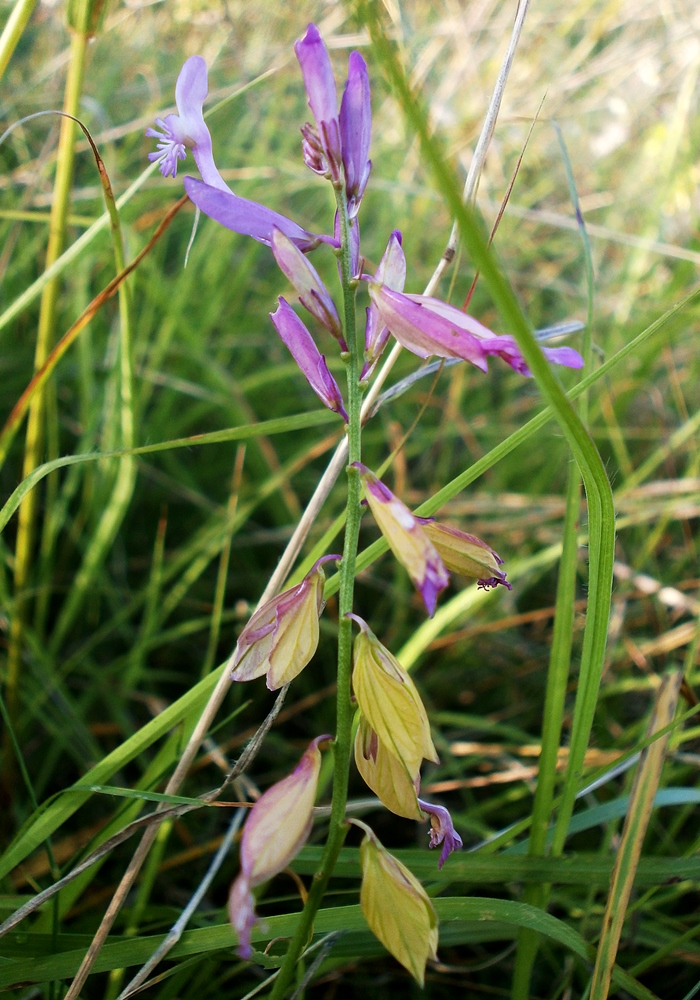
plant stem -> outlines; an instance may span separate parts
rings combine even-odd
[[[350,244],[350,225],[344,193],[336,189],[336,198],[341,227],[341,267],[344,308],[344,333],[348,346],[347,371],[348,395],[348,482],[346,523],[343,556],[340,569],[336,736],[333,744],[334,760],[333,793],[328,836],[319,869],[316,874],[283,963],[270,995],[270,1000],[282,1000],[292,980],[299,957],[308,943],[314,918],[320,905],[346,835],[345,816],[351,751],[353,710],[351,700],[352,623],[346,616],[353,609],[354,578],[361,514],[359,473],[351,464],[361,460],[361,402],[360,371],[361,353],[356,330],[355,309],[355,285],[352,274]]]
[[[2,78],[17,45],[28,23],[36,4],[36,0],[17,0],[14,7],[0,37],[0,78]]]

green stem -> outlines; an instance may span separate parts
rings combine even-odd
[[[13,9],[0,37],[0,78],[2,78],[17,45],[27,25],[36,4],[36,0],[17,0]]]
[[[553,636],[546,690],[539,766],[528,852],[529,856],[545,856],[547,836],[554,802],[558,758],[571,662],[579,539],[579,527],[581,500],[581,475],[573,463],[569,469],[562,549],[557,587]],[[573,170],[560,127],[554,123],[565,167],[570,196],[579,225],[579,232],[583,245],[587,284],[587,319],[583,345],[584,369],[590,372],[592,368],[592,331],[594,319],[594,273],[590,242],[581,210]],[[531,929],[520,928],[512,989],[513,1000],[527,1000],[530,994],[530,981],[539,945],[540,935]],[[543,883],[525,887],[524,902],[545,909],[552,889],[549,884]],[[578,402],[578,411],[583,426],[588,425],[588,391],[583,391]]]
[[[328,836],[321,861],[283,963],[270,995],[270,1000],[282,1000],[293,978],[297,962],[311,935],[313,921],[321,903],[347,832],[345,820],[352,741],[353,710],[351,701],[352,623],[346,616],[353,608],[354,580],[361,514],[359,473],[351,464],[361,460],[361,412],[362,390],[360,386],[361,352],[356,330],[355,309],[355,283],[352,277],[350,245],[350,222],[343,192],[336,189],[336,198],[341,227],[341,265],[344,308],[344,330],[348,347],[347,370],[348,394],[348,482],[346,523],[343,556],[339,574],[339,619],[336,734],[333,746],[334,755],[333,793]]]
[[[26,594],[32,555],[38,496],[35,490],[21,504],[15,554],[15,605],[11,625],[6,683],[8,712],[14,716],[17,698],[17,684],[20,670],[24,631],[27,615]],[[64,117],[61,123],[46,261],[46,270],[60,257],[64,245],[75,152],[75,121]],[[42,295],[34,363],[35,372],[43,365],[51,349],[56,323],[56,308],[59,292],[59,281],[54,279],[45,285]],[[70,59],[64,97],[64,110],[68,115],[77,116],[83,83],[88,36],[82,33],[72,35]],[[32,402],[28,422],[23,469],[24,479],[41,463],[44,437],[44,392],[38,392]]]
[[[72,587],[58,617],[49,646],[52,653],[56,653],[77,616],[94,578],[121,525],[132,497],[137,467],[133,454],[124,454],[120,459],[110,498],[101,514],[98,526],[88,545]],[[134,447],[134,427],[131,300],[129,287],[126,281],[119,288],[120,335],[119,378],[119,426],[122,449],[128,451]],[[117,276],[125,270],[124,248],[120,222],[110,185],[105,193],[107,206],[110,212],[114,255]]]

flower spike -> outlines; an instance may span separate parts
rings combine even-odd
[[[211,136],[203,118],[203,104],[208,92],[207,67],[204,58],[192,55],[184,64],[178,78],[175,92],[178,114],[171,114],[162,119],[155,119],[158,129],[148,128],[145,135],[158,139],[157,151],[149,154],[150,162],[159,161],[162,175],[176,177],[178,160],[185,160],[187,148],[191,149],[196,163],[204,182],[216,188],[230,193],[230,189],[222,179],[213,161]]]
[[[347,424],[348,418],[339,387],[329,370],[325,358],[319,351],[310,333],[304,324],[284,298],[280,295],[278,309],[269,315],[277,331],[312,388],[317,395],[327,407],[341,416]]]
[[[339,555],[326,555],[317,561],[301,583],[272,598],[255,612],[240,634],[234,654],[231,677],[234,681],[246,681],[267,674],[267,688],[276,690],[296,677],[312,658],[318,645],[319,635],[318,621],[323,608],[323,588],[325,577],[322,566],[325,562],[341,560]]]
[[[435,547],[426,534],[419,520],[370,470],[360,463],[352,463],[360,474],[369,506],[388,544],[395,556],[404,566],[421,595],[430,617],[434,615],[438,594],[449,584],[449,575]]]
[[[229,898],[229,918],[239,937],[238,955],[243,958],[250,958],[252,953],[250,935],[257,918],[251,889],[269,880],[284,869],[303,847],[311,831],[313,810],[321,764],[320,745],[333,737],[324,735],[313,740],[293,772],[267,790],[254,805],[247,819],[242,835],[240,853],[241,872],[231,887]]]

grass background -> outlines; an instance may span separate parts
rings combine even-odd
[[[39,539],[30,577],[31,607],[13,724],[32,794],[16,772],[3,806],[4,876],[0,901],[6,912],[73,866],[91,847],[144,810],[143,800],[65,790],[105,760],[94,784],[161,790],[199,704],[196,688],[175,729],[160,716],[230,652],[339,437],[331,418],[317,427],[144,454],[120,531],[83,595],[75,596],[75,576],[113,491],[115,462],[74,465],[41,483]],[[700,66],[700,16],[695,5],[585,2],[566,8],[549,3],[530,10],[478,195],[483,214],[492,222],[541,101],[545,98],[494,245],[534,326],[586,317],[585,263],[553,120],[562,130],[593,247],[595,364],[613,354],[694,288],[698,263],[697,77]],[[277,68],[210,118],[217,163],[237,193],[266,203],[319,232],[329,229],[331,194],[300,162],[298,127],[308,114],[292,45],[310,19],[322,26],[340,79],[349,48],[366,48],[373,85],[373,174],[361,215],[364,256],[376,264],[391,229],[401,228],[409,266],[408,291],[421,291],[444,249],[451,220],[352,10],[342,5],[171,3],[112,7],[89,52],[81,116],[97,142],[117,196],[143,171],[152,144],[142,133],[172,102],[174,82],[184,57],[199,52],[209,61],[212,102]],[[518,572],[513,591],[472,602],[427,641],[422,609],[403,571],[385,557],[360,575],[357,608],[391,650],[412,649],[415,675],[430,711],[442,764],[425,770],[423,787],[449,806],[468,848],[531,815],[557,572],[570,452],[551,422],[443,507],[441,516],[486,539]],[[617,572],[607,657],[587,767],[607,767],[643,741],[663,670],[685,663],[690,687],[698,682],[693,642],[698,611],[697,308],[692,303],[594,386],[588,422],[612,482],[618,511]],[[135,443],[145,445],[304,413],[317,402],[276,336],[267,315],[286,286],[267,249],[203,220],[184,270],[193,214],[185,208],[132,277]],[[444,905],[456,898],[465,908],[444,913],[439,966],[428,970],[426,995],[510,993],[519,902],[526,884],[553,881],[550,914],[596,946],[633,769],[586,793],[563,859],[537,870],[503,850],[451,858],[439,882],[423,828],[373,809],[368,819],[387,846],[410,850],[408,860]],[[618,956],[619,964],[658,996],[683,999],[700,980],[697,934],[697,723],[693,717],[675,726],[661,780],[667,803],[653,811]],[[366,462],[377,467],[420,417],[386,479],[411,506],[426,500],[542,409],[536,387],[495,360],[487,377],[462,365],[445,371],[431,394],[427,378],[382,408],[365,433]],[[407,71],[458,171],[466,171],[511,28],[511,4],[388,4],[386,17]],[[0,943],[0,980],[18,996],[61,996],[134,849],[129,841]],[[104,950],[103,971],[142,963],[191,896],[223,834],[228,813],[206,808],[167,825]],[[112,450],[120,444],[118,307],[111,302],[98,313],[53,374],[55,405],[45,457]],[[26,125],[0,148],[3,186],[0,288],[5,309],[42,273],[58,126],[45,117]],[[352,853],[330,894],[317,933],[346,927],[306,992],[310,996],[390,995],[413,987],[358,921]],[[260,976],[234,957],[222,907],[238,862],[233,851],[191,923],[191,936],[150,996],[245,996]],[[311,737],[334,726],[334,598],[329,599],[318,656],[298,680],[248,776],[261,789],[288,772]],[[61,104],[69,41],[61,7],[38,7],[4,75],[1,102],[5,122]],[[231,689],[210,746],[181,791],[191,797],[220,783],[224,754],[232,759],[272,704],[259,682]],[[106,231],[62,274],[57,329],[62,334],[115,273]],[[31,378],[37,302],[0,327],[4,418]],[[532,980],[533,997],[582,996],[592,969],[561,938],[549,937],[540,949]],[[121,212],[127,261],[143,247],[182,186],[153,173]],[[71,243],[103,212],[101,190],[90,149],[81,141],[71,202]],[[298,904],[298,886],[284,874],[267,887],[260,909],[282,937]],[[586,593],[586,562],[581,548],[564,745],[571,720]],[[0,595],[7,622],[13,617],[14,518],[0,537]],[[461,254],[438,293],[461,304],[474,274]],[[23,432],[0,471],[3,499],[21,480]],[[313,544],[344,508],[340,484],[313,528]],[[500,331],[498,315],[481,282],[469,308]],[[91,977],[82,995],[116,997],[118,973]],[[297,868],[306,877],[324,829],[322,820]],[[335,290],[335,261],[320,250],[313,262]],[[403,356],[393,378],[415,371],[417,359]],[[377,537],[368,518],[360,544]],[[356,777],[351,797],[367,798]]]

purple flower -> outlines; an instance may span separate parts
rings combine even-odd
[[[323,609],[324,563],[331,560],[339,561],[341,556],[331,554],[320,558],[299,584],[273,597],[254,613],[239,636],[233,660],[231,679],[237,681],[248,681],[265,674],[268,688],[274,691],[294,679],[308,663],[317,649],[319,638],[318,620]]]
[[[371,282],[369,286],[370,297],[377,309],[380,322],[385,325],[401,345],[419,357],[426,358],[433,356],[463,359],[487,372],[487,361],[482,343],[475,331],[480,328],[484,330],[478,322],[452,306],[448,317],[432,308],[434,303],[444,307],[438,300],[423,296],[410,296],[391,289],[386,285]]]
[[[222,190],[187,176],[184,180],[185,190],[192,201],[202,212],[232,231],[249,236],[266,245],[271,247],[273,231],[276,227],[282,232],[301,250],[305,252],[314,248],[321,242],[327,242],[335,246],[335,241],[328,237],[314,235],[301,228],[298,224],[261,204],[236,196],[227,189]]]
[[[269,880],[284,869],[303,847],[311,830],[314,805],[321,763],[320,744],[331,739],[330,735],[323,735],[313,740],[293,772],[267,790],[254,805],[247,819],[241,839],[240,858],[241,871],[232,886],[229,897],[229,918],[239,937],[238,955],[243,958],[251,958],[250,933],[257,919],[251,889]]]
[[[340,414],[347,424],[348,417],[343,404],[342,394],[326,363],[325,358],[319,351],[309,331],[283,297],[279,297],[279,306],[275,313],[270,314],[273,323],[313,390],[325,405],[331,410]]]
[[[370,174],[371,162],[368,158],[371,133],[371,110],[369,81],[365,61],[359,52],[351,52],[348,64],[348,76],[341,103],[339,121],[348,210],[351,217],[356,215]]]
[[[145,135],[159,139],[157,151],[149,154],[149,161],[160,161],[160,170],[163,175],[175,177],[177,172],[177,161],[186,159],[186,149],[190,148],[204,182],[212,187],[231,193],[219,173],[213,161],[211,136],[203,118],[202,110],[208,91],[206,62],[199,56],[192,56],[184,64],[178,77],[175,93],[178,114],[169,114],[164,119],[156,118],[156,124],[160,129],[148,128]]]
[[[406,278],[406,261],[402,246],[402,234],[396,229],[391,235],[373,280],[395,291],[402,292]],[[383,351],[389,336],[389,331],[386,325],[380,322],[377,306],[373,302],[367,309],[364,356],[365,360],[361,378],[368,378],[376,365]]]
[[[429,803],[419,798],[418,803],[422,810],[430,815],[431,826],[430,833],[430,848],[432,849],[442,844],[443,846],[437,868],[441,869],[445,861],[454,850],[461,849],[463,845],[463,841],[455,829],[449,812],[446,808]]]
[[[430,337],[432,331],[449,350],[450,338],[461,341],[464,337],[475,338],[484,355],[498,355],[520,374],[530,377],[531,373],[514,338],[509,335],[497,335],[463,311],[432,297],[410,294],[401,297],[409,302],[404,304],[395,302],[389,308],[402,313],[407,322],[409,316],[422,327],[423,335]],[[546,358],[551,362],[573,368],[581,368],[584,363],[580,354],[571,347],[556,348],[542,348]],[[400,335],[388,324],[396,339],[410,350],[422,357],[429,356],[416,350],[402,340],[402,336],[412,337],[403,330]],[[463,353],[443,353],[439,350],[433,350],[434,354],[441,357],[462,357],[466,360],[472,360]],[[411,310],[409,303],[422,308],[422,313]],[[419,334],[413,333],[417,343],[422,344]],[[440,326],[435,325],[435,318],[439,318]]]
[[[431,297],[412,294],[405,294],[373,281],[369,286],[370,297],[378,312],[380,321],[384,323],[402,346],[422,358],[434,356],[449,358],[453,357],[468,361],[486,372],[488,355],[498,355],[517,371],[527,376],[531,375],[516,341],[510,335],[498,336],[463,311]],[[580,354],[572,348],[543,348],[545,355],[551,362],[577,368],[583,367],[583,360]]]
[[[342,350],[347,351],[347,345],[343,337],[340,319],[332,299],[316,270],[290,238],[275,226],[272,238],[272,250],[279,267],[296,289],[301,304],[324,325],[340,344]]]
[[[419,519],[366,467],[356,461],[353,465],[359,471],[364,487],[367,502],[388,544],[395,556],[404,566],[421,595],[430,617],[434,616],[438,594],[449,584],[449,575],[435,547],[428,537]]]
[[[295,52],[301,68],[310,108],[316,121],[316,128],[308,124],[302,128],[305,163],[316,173],[329,175],[335,183],[340,180],[341,150],[340,126],[338,117],[336,88],[331,64],[327,49],[315,25],[309,24],[305,38],[295,44]]]

